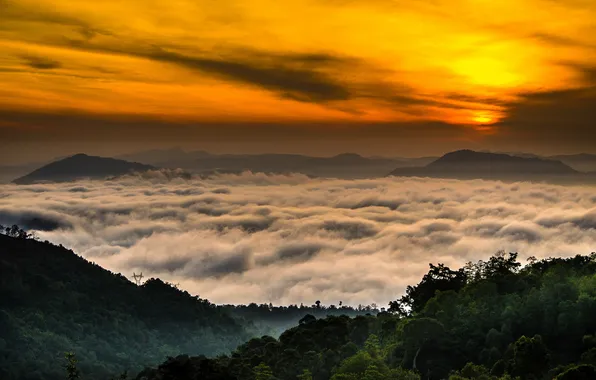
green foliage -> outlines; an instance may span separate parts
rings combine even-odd
[[[454,271],[442,264],[436,266],[430,263],[430,269],[419,284],[415,286],[407,286],[406,293],[400,300],[390,302],[389,306],[389,311],[398,313],[399,315],[406,316],[410,315],[410,312],[417,313],[421,311],[429,300],[435,296],[437,292],[441,291],[443,292],[451,290],[458,291],[465,286],[467,279],[467,275],[464,269]]]
[[[76,351],[80,375],[87,380],[104,379],[127,370],[137,373],[146,365],[154,365],[163,361],[165,357],[187,352],[194,355],[206,354],[211,355],[228,352],[251,335],[227,312],[206,301],[193,296],[157,279],[151,279],[141,286],[137,286],[122,276],[111,273],[61,247],[28,239],[0,235],[0,323],[0,336],[5,346],[0,352],[0,368],[10,367],[10,374],[3,376],[3,380],[23,379],[35,367],[40,375],[28,377],[43,380],[63,379],[61,364],[56,359],[57,352]]]
[[[26,378],[44,380],[64,379],[60,360],[55,359],[59,352],[76,351],[80,376],[86,380],[104,380],[126,371],[136,374],[146,366],[156,365],[168,357],[175,357],[181,354],[213,356],[230,352],[251,337],[267,334],[278,335],[297,324],[302,317],[310,313],[314,319],[336,314],[359,315],[376,312],[370,308],[356,309],[344,306],[340,308],[322,305],[274,307],[270,305],[217,306],[158,279],[150,279],[138,287],[122,275],[109,272],[62,247],[32,239],[30,234],[15,226],[0,232],[0,368],[11,368],[7,373],[0,372],[0,380],[20,380]]]
[[[71,352],[66,352],[65,355],[66,362],[65,366],[66,372],[66,376],[67,380],[76,380],[80,378],[80,373],[77,367],[77,360],[75,354]]]
[[[514,355],[511,370],[513,374],[518,375],[526,379],[535,378],[541,378],[543,373],[548,366],[549,355],[540,335],[537,335],[532,338],[528,338],[524,336],[520,337],[513,345],[513,351]]]
[[[270,367],[263,363],[262,363],[254,368],[253,367],[254,379],[257,380],[269,380],[274,379],[273,372],[272,372]]]
[[[560,259],[532,260],[524,268],[517,260],[517,254],[500,253],[489,259],[454,270],[442,265],[432,266],[419,284],[409,287],[405,296],[392,303],[390,312],[377,313],[376,307],[354,309],[323,305],[276,307],[272,305],[216,306],[154,278],[137,287],[122,276],[110,273],[61,248],[27,239],[0,236],[0,318],[0,379],[64,380],[64,368],[56,367],[55,352],[76,351],[77,357],[67,356],[67,378],[104,379],[128,369],[137,373],[136,380],[331,380],[436,380],[595,379],[596,348],[596,254]],[[170,358],[155,368],[140,368],[163,361],[164,356]]]
[[[229,358],[221,359],[238,380],[252,380],[252,368],[262,362],[267,364],[276,378],[284,380],[300,379],[306,367],[314,380],[406,379],[499,380],[560,378],[567,379],[595,378],[592,373],[596,350],[596,319],[596,255],[560,259],[534,260],[524,268],[518,263],[516,254],[499,254],[485,262],[470,263],[460,270],[452,270],[443,266],[431,266],[431,271],[408,295],[407,312],[380,313],[376,316],[312,318],[282,333],[279,339],[268,337],[254,339],[239,347]]]
[[[389,374],[387,378],[389,380],[420,380],[421,378],[419,374],[413,371],[404,369],[402,368],[398,368],[396,369],[391,369]]]
[[[578,365],[580,366],[575,366],[558,375],[555,379],[558,380],[591,380],[596,379],[596,367],[589,365]]]
[[[306,369],[304,370],[303,370],[302,374],[298,375],[297,379],[300,380],[313,380],[312,372],[310,370]]]

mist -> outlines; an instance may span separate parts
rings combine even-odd
[[[0,185],[0,225],[17,224],[36,233],[39,238],[70,248],[87,259],[130,278],[134,272],[143,272],[144,278],[159,277],[216,303],[271,302],[275,304],[312,303],[319,299],[325,304],[367,304],[375,302],[382,306],[402,294],[406,285],[415,284],[428,269],[428,263],[443,263],[454,267],[486,258],[500,250],[519,252],[522,260],[531,256],[539,258],[591,253],[596,243],[596,198],[593,187],[567,186],[474,180],[468,181],[409,178],[386,178],[367,180],[336,180],[314,179],[301,175],[269,175],[261,174],[221,175],[207,179],[174,179],[156,170],[142,176],[128,176],[106,181],[84,181],[56,184]]]

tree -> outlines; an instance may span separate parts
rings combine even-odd
[[[66,362],[65,367],[67,376],[67,380],[76,380],[80,378],[80,373],[77,367],[77,363],[78,361],[76,358],[75,354],[71,352],[66,352],[65,355]]]
[[[514,358],[513,359],[512,374],[521,376],[525,379],[534,378],[540,378],[547,368],[549,357],[547,349],[540,335],[536,335],[530,339],[525,336],[520,337],[513,345]]]
[[[456,271],[452,270],[443,264],[437,265],[429,264],[430,268],[429,272],[425,274],[421,282],[415,286],[407,286],[406,293],[400,300],[390,302],[389,306],[389,311],[403,316],[407,316],[412,312],[416,313],[421,312],[428,301],[435,296],[437,291],[447,291],[452,290],[456,292],[460,290],[466,285],[467,279],[467,274],[463,268]]]
[[[298,378],[300,380],[313,380],[313,377],[311,371],[307,369],[304,369],[302,373],[303,374],[298,375],[297,379]]]
[[[365,349],[372,358],[376,358],[380,357],[380,353],[381,349],[379,338],[375,335],[373,334],[368,337],[368,338],[365,343]]]
[[[128,380],[128,373],[129,372],[125,371],[123,373],[116,377],[113,377],[112,380]]]
[[[270,380],[274,379],[273,373],[270,367],[264,363],[261,363],[261,364],[253,368],[253,372],[254,378],[256,380]]]
[[[554,380],[591,380],[596,379],[596,367],[589,365],[580,365],[571,368],[560,374]]]
[[[408,319],[400,326],[402,339],[407,349],[411,354],[415,352],[412,362],[412,368],[416,370],[418,367],[417,358],[430,340],[438,340],[444,332],[444,326],[437,320],[430,318]]]
[[[407,370],[400,367],[399,368],[391,370],[387,378],[390,380],[420,380],[421,378],[419,374],[413,371]]]
[[[300,325],[307,324],[314,322],[317,320],[313,315],[309,314],[308,314],[299,320],[299,323]]]
[[[363,377],[361,378],[364,380],[382,380],[386,378],[386,374],[383,374],[376,365],[372,364],[366,369],[366,370]]]

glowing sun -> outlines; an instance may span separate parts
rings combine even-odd
[[[483,125],[495,123],[499,117],[491,112],[476,112],[471,115],[471,119],[475,124],[479,124]]]

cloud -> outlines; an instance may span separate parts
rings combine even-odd
[[[374,223],[369,222],[362,220],[335,220],[333,221],[326,221],[322,223],[322,228],[327,231],[337,233],[345,239],[350,240],[361,239],[374,236],[378,233],[378,231]]]
[[[60,229],[69,229],[73,226],[68,222],[68,218],[64,219],[63,216],[56,212],[34,211],[30,209],[20,209],[0,208],[0,224],[7,226],[16,224],[23,228],[32,230],[45,231],[52,231]]]
[[[542,235],[538,227],[529,223],[519,223],[515,222],[517,223],[512,223],[504,227],[497,232],[496,236],[500,236],[509,238],[515,241],[516,240],[526,241],[529,243],[535,243],[543,239]]]
[[[27,66],[35,69],[44,70],[56,69],[62,67],[62,64],[59,62],[45,57],[27,56],[23,56]]]
[[[284,97],[304,101],[321,102],[337,100],[346,100],[351,97],[350,92],[347,88],[316,69],[320,66],[342,62],[339,58],[325,55],[290,55],[284,56],[244,51],[246,55],[233,57],[226,59],[210,57],[191,56],[164,49],[158,49],[152,52],[140,53],[151,59],[175,64],[235,81],[257,86],[280,93]],[[314,65],[316,67],[310,68],[304,66]]]
[[[596,48],[596,45],[592,44],[588,44],[578,40],[564,36],[550,33],[542,32],[534,32],[530,37],[547,43],[556,47],[579,47]]]
[[[40,237],[65,246],[107,268],[127,275],[141,271],[148,277],[160,277],[218,303],[272,302],[277,304],[322,302],[355,304],[375,302],[382,305],[402,294],[406,286],[418,282],[431,262],[457,267],[471,260],[485,259],[501,249],[520,253],[521,257],[566,256],[591,253],[596,245],[596,212],[592,187],[567,187],[542,184],[396,178],[383,178],[367,180],[336,180],[314,179],[301,175],[265,175],[261,173],[242,173],[190,179],[162,176],[129,176],[113,180],[24,186],[4,185],[0,186],[0,224],[18,223],[35,230]]]
[[[261,264],[268,265],[279,262],[303,262],[311,260],[315,256],[320,253],[320,251],[326,248],[328,246],[323,242],[293,242],[281,246],[275,250],[274,254],[269,257],[266,257],[261,260]]]
[[[590,150],[590,142],[596,140],[596,130],[593,126],[593,122],[596,118],[596,69],[592,67],[572,65],[566,64],[575,70],[578,78],[582,81],[580,85],[570,89],[535,92],[521,94],[518,100],[508,105],[507,117],[499,125],[499,134],[494,136],[494,140],[501,141],[516,139],[522,141],[527,141],[543,147],[572,149],[578,151],[583,149]]]

